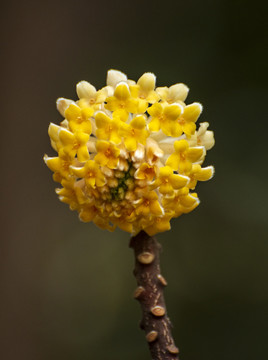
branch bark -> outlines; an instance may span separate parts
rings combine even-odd
[[[179,350],[175,345],[171,332],[171,323],[168,317],[163,292],[163,290],[167,283],[160,271],[160,263],[159,254],[162,247],[155,238],[151,237],[143,231],[130,239],[130,247],[133,248],[135,255],[135,263],[134,274],[136,278],[138,287],[135,291],[134,296],[141,304],[142,312],[142,320],[140,326],[145,332],[146,339],[148,343],[151,354],[153,360],[179,360],[178,354]]]

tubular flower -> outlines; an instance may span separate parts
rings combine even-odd
[[[177,137],[181,135],[183,131],[179,122],[179,118],[184,108],[179,104],[169,104],[167,105],[159,103],[156,103],[148,109],[148,113],[152,116],[152,118],[149,124],[149,130],[157,132],[161,129],[165,135],[175,137]]]
[[[73,132],[77,130],[80,130],[90,135],[92,130],[90,119],[94,112],[94,110],[93,109],[89,107],[82,109],[77,105],[72,104],[66,109],[65,114],[66,120],[68,120],[68,125],[69,129]]]
[[[121,136],[118,134],[120,126],[121,121],[126,121],[125,113],[119,113],[115,116],[113,112],[113,117],[112,119],[107,115],[103,112],[100,111],[95,114],[95,119],[97,128],[96,133],[97,138],[103,140],[108,140],[112,143],[116,144],[120,144],[121,142]]]
[[[189,147],[189,143],[184,139],[182,139],[182,140],[174,142],[174,147],[175,151],[174,153],[170,155],[166,162],[166,165],[170,166],[173,170],[179,171],[179,173],[183,173],[182,174],[190,172],[192,168],[192,164],[197,162],[200,161],[204,154],[205,150],[203,146],[195,147]]]
[[[148,103],[153,103],[157,102],[160,98],[158,94],[156,93],[155,88],[156,78],[154,74],[150,73],[146,73],[141,76],[137,82],[137,85],[134,81],[129,81],[129,86],[131,93],[134,98],[139,98],[139,112],[145,112],[148,106]]]
[[[157,78],[151,73],[144,73],[136,83],[120,71],[110,70],[107,76],[107,83],[105,87],[97,91],[94,86],[85,81],[78,82],[77,89],[78,101],[61,98],[57,99],[57,107],[64,119],[59,125],[50,123],[48,131],[53,149],[58,153],[56,157],[44,156],[44,161],[53,172],[53,179],[62,186],[55,190],[61,201],[69,205],[72,210],[78,211],[80,219],[85,222],[94,222],[98,227],[112,231],[117,227],[134,235],[143,230],[151,236],[159,232],[169,230],[171,219],[193,210],[200,202],[196,193],[192,192],[195,188],[198,181],[210,180],[214,173],[213,166],[202,167],[206,153],[215,144],[213,131],[208,130],[209,123],[202,123],[196,131],[196,122],[202,110],[201,104],[195,103],[188,105],[184,103],[189,90],[185,84],[176,84],[169,87],[155,88]]]
[[[66,153],[71,155],[71,157],[77,156],[78,161],[83,162],[89,159],[89,155],[87,147],[87,143],[89,139],[89,135],[79,130],[73,133],[70,131],[66,129],[60,129],[59,134],[59,140],[61,141],[62,145],[62,150]]]
[[[149,135],[147,130],[146,129],[146,121],[144,117],[140,115],[131,120],[130,124],[122,124],[121,127],[120,135],[124,138],[124,142],[126,149],[130,151],[134,151],[136,150],[139,143],[143,144],[143,146],[146,142],[146,139]]]
[[[177,190],[183,187],[189,182],[189,178],[186,176],[181,175],[177,174],[174,174],[172,169],[168,166],[167,166],[160,168],[159,175],[152,185],[153,188],[158,188],[159,186],[159,192],[164,195],[172,195],[174,192],[174,190]]]
[[[80,81],[76,86],[76,91],[79,98],[78,103],[79,107],[84,108],[91,107],[96,110],[101,109],[101,105],[105,100],[108,94],[108,89],[107,87],[98,91],[97,92],[95,87],[86,81]]]

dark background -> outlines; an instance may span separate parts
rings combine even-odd
[[[208,121],[215,132],[216,146],[207,154],[206,165],[215,164],[216,176],[209,182],[199,184],[197,190],[202,202],[194,212],[172,221],[172,231],[156,236],[163,246],[162,271],[169,283],[165,293],[169,314],[174,325],[174,336],[181,351],[181,360],[265,360],[268,352],[268,311],[267,262],[268,248],[267,199],[267,10],[265,1],[222,0],[145,2],[107,1],[21,1],[10,0],[2,5],[1,16],[2,51],[1,60],[1,168],[2,218],[1,233],[0,356],[3,360],[37,360],[134,359],[145,360],[150,358],[143,332],[139,331],[140,307],[131,297],[136,283],[132,275],[133,263],[132,251],[128,247],[129,235],[121,231],[110,233],[100,230],[93,225],[80,223],[76,215],[57,199],[50,171],[42,161],[43,153],[53,154],[47,133],[49,122],[59,122],[61,118],[55,108],[55,100],[61,96],[75,99],[75,84],[81,80],[88,80],[99,88],[105,85],[106,71],[111,68],[122,70],[136,80],[146,71],[154,72],[158,78],[158,86],[172,85],[177,82],[185,82],[191,89],[187,102],[199,101],[205,106],[201,121]]]

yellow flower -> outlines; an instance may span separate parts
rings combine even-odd
[[[167,166],[160,168],[159,174],[157,178],[152,185],[153,190],[154,189],[158,187],[159,187],[159,192],[165,195],[171,195],[175,192],[173,191],[176,190],[186,186],[190,179],[186,176],[175,174],[174,174],[172,169],[168,166]]]
[[[95,161],[101,165],[102,166],[106,166],[111,169],[115,169],[116,168],[119,161],[119,157],[120,151],[116,146],[106,141],[99,140],[96,144],[97,154],[95,157]]]
[[[63,187],[61,188],[56,189],[56,192],[59,197],[59,200],[67,204],[69,204],[71,210],[78,210],[81,204],[83,204],[85,201],[84,197],[80,184],[77,182],[72,178],[73,179],[67,180],[63,179],[61,183]]]
[[[93,205],[86,205],[81,208],[79,215],[80,220],[84,222],[87,222],[94,221],[94,220],[98,214],[98,209]]]
[[[194,193],[190,194],[189,192],[189,188],[188,187],[184,187],[176,192],[176,193],[173,197],[164,199],[163,202],[165,208],[170,211],[174,211],[175,215],[176,218],[184,213],[187,213],[193,210],[198,206],[200,202],[196,194]]]
[[[59,134],[59,140],[60,140],[62,144],[62,148],[65,153],[71,155],[69,156],[74,157],[77,153],[77,157],[78,161],[83,162],[89,159],[89,155],[88,151],[87,144],[89,140],[89,135],[78,130],[73,133],[65,129],[60,129]]]
[[[166,213],[166,214],[160,217],[156,217],[154,220],[153,224],[152,224],[149,226],[144,228],[144,230],[148,235],[152,236],[160,232],[163,232],[171,229],[170,221],[171,219],[174,215],[174,211],[169,212],[171,213]]]
[[[149,124],[149,130],[155,132],[159,131],[161,129],[166,136],[179,137],[182,133],[182,129],[178,121],[180,115],[183,110],[182,106],[179,104],[172,104],[164,105],[160,103],[154,103],[147,111],[152,117],[152,118]]]
[[[214,135],[213,131],[207,130],[209,126],[209,123],[205,122],[206,123],[201,123],[198,130],[188,139],[186,140],[188,141],[190,146],[204,146],[206,150],[210,150],[214,145],[215,144]]]
[[[138,112],[142,113],[145,112],[148,106],[148,103],[153,103],[157,102],[160,98],[158,94],[155,92],[155,88],[156,78],[154,74],[150,73],[146,73],[141,76],[137,82],[137,84],[134,83],[134,84],[130,82],[129,86],[131,94],[134,98],[138,98],[139,99],[138,106]]]
[[[102,214],[100,214],[98,209],[93,205],[89,205],[89,206],[82,207],[81,212],[80,210],[79,216],[80,220],[84,222],[88,222],[93,221],[96,225],[102,229],[105,229],[110,231],[114,231],[115,227],[116,226],[111,226],[108,219],[103,217]]]
[[[54,150],[58,151],[61,147],[62,145],[59,138],[59,132],[62,128],[59,126],[53,123],[50,123],[48,130],[48,134],[50,138],[51,144]]]
[[[192,211],[200,202],[196,193],[193,192],[198,182],[210,179],[215,172],[212,166],[201,167],[205,159],[206,153],[214,144],[214,133],[208,129],[208,123],[201,123],[196,132],[196,122],[202,110],[200,103],[184,104],[189,88],[180,83],[167,87],[156,88],[156,76],[151,73],[145,73],[136,82],[130,79],[122,72],[115,70],[109,70],[107,76],[107,84],[99,91],[87,81],[78,82],[76,89],[78,97],[76,101],[63,98],[57,99],[57,109],[64,118],[59,125],[51,123],[48,129],[51,145],[58,155],[54,157],[44,156],[44,161],[53,172],[53,179],[62,185],[56,191],[60,201],[68,204],[71,209],[77,211],[81,221],[92,222],[101,228],[112,231],[117,227],[134,235],[143,230],[150,235],[169,230],[171,219]]]
[[[141,180],[146,180],[150,182],[153,180],[156,175],[156,166],[154,165],[150,165],[147,163],[142,163],[138,169],[136,171],[134,175],[135,178]]]
[[[214,167],[212,166],[210,166],[203,168],[198,164],[193,164],[192,169],[189,175],[190,181],[188,185],[188,186],[190,189],[194,189],[195,188],[198,181],[206,181],[212,178],[214,174]]]
[[[116,87],[114,91],[114,95],[107,98],[105,108],[111,111],[116,111],[124,109],[126,113],[137,113],[138,107],[138,102],[137,100],[132,98],[129,88],[129,87],[126,83],[122,82],[116,86]]]
[[[72,104],[75,105],[75,102],[72,100],[61,97],[62,98],[58,98],[56,102],[57,109],[64,118],[65,116],[65,112],[68,107]]]
[[[141,99],[146,99],[149,103],[153,103],[159,100],[160,98],[154,90],[155,90],[156,77],[154,74],[150,73],[144,73],[139,79],[136,86],[134,85],[130,86],[130,87],[133,92],[137,92],[137,96]]]
[[[86,81],[80,81],[76,86],[76,91],[78,96],[80,100],[77,102],[80,107],[83,108],[91,107],[95,110],[100,109],[101,105],[105,100],[108,94],[108,90],[104,88],[103,90],[97,91],[95,87],[88,82]]]
[[[145,116],[140,115],[136,117],[129,123],[131,124],[122,124],[120,128],[120,134],[124,139],[124,143],[127,150],[131,151],[135,151],[137,148],[138,143],[140,143],[144,145],[146,143],[146,139],[149,135],[147,130],[146,129],[146,121],[144,117]]]
[[[194,103],[186,106],[183,111],[178,120],[179,124],[181,127],[181,129],[185,134],[188,138],[195,133],[196,128],[196,124],[195,123],[200,115],[202,111],[202,105],[199,103]]]
[[[74,163],[74,158],[70,156],[70,155],[63,152],[60,152],[58,157],[49,157],[46,155],[44,156],[44,160],[46,164],[56,175],[57,176],[53,178],[58,180],[55,181],[59,182],[63,179],[69,179],[71,176],[70,170],[70,166]]]
[[[153,138],[149,137],[147,138],[146,147],[146,158],[147,162],[151,165],[155,164],[163,157],[164,153],[164,152],[159,146],[157,142]]]
[[[75,130],[80,130],[90,135],[92,131],[92,127],[90,119],[94,112],[95,111],[91,108],[87,107],[83,109],[82,110],[79,106],[72,104],[66,109],[65,114],[65,116],[68,121],[69,127],[72,132],[77,131]]]
[[[105,177],[102,172],[101,172],[99,167],[98,164],[96,164],[94,160],[88,160],[83,167],[80,168],[72,166],[71,169],[73,174],[77,176],[79,178],[84,178],[85,182],[88,187],[95,188],[96,186],[101,187],[105,185],[106,181]]]
[[[156,88],[156,92],[160,97],[163,102],[166,102],[170,104],[175,103],[180,103],[185,104],[183,103],[187,96],[189,91],[189,89],[186,85],[182,83],[178,83],[178,84],[173,85],[170,87],[160,87]]]
[[[132,233],[133,229],[133,225],[131,221],[130,223],[125,216],[121,216],[118,218],[114,217],[113,220],[114,223],[122,230],[126,231],[130,233]]]
[[[174,146],[175,152],[169,156],[169,157],[166,162],[166,165],[170,166],[173,170],[179,171],[179,173],[186,173],[186,174],[190,172],[192,168],[192,163],[196,163],[197,161],[201,159],[204,154],[205,150],[204,147],[194,147],[190,148],[188,142],[185,140],[179,140],[181,141],[176,141],[174,142]]]
[[[136,205],[137,206],[135,210],[136,214],[139,215],[146,216],[150,215],[151,216],[153,215],[158,216],[163,215],[163,210],[158,200],[158,196],[155,191],[148,191],[143,193],[143,195],[141,199],[137,200]]]
[[[120,144],[122,140],[121,136],[119,134],[119,130],[121,125],[121,121],[126,121],[125,113],[124,112],[120,114],[118,111],[116,115],[115,116],[113,112],[113,119],[112,119],[103,112],[97,112],[95,116],[96,124],[97,128],[96,133],[97,138],[101,140],[108,140],[112,143],[116,144]]]

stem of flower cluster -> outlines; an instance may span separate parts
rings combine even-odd
[[[174,342],[171,332],[171,323],[168,317],[163,292],[163,290],[167,283],[160,271],[160,262],[159,255],[161,246],[154,237],[150,237],[146,232],[142,231],[130,240],[130,247],[133,248],[135,255],[135,265],[134,274],[136,278],[138,286],[134,294],[134,298],[140,302],[142,310],[142,320],[140,326],[145,332],[146,339],[148,343],[151,354],[153,360],[179,360],[178,355],[179,351]]]

